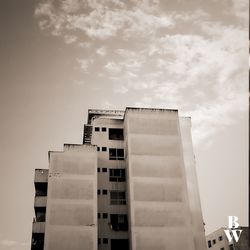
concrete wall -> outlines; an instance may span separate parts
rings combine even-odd
[[[193,231],[195,242],[195,249],[201,250],[206,249],[206,243],[204,227],[203,222],[199,192],[198,183],[196,172],[195,161],[192,143],[191,130],[191,118],[179,118],[182,143],[184,162],[186,176],[188,195],[189,205],[191,212],[191,220]]]
[[[97,249],[97,162],[96,147],[83,145],[66,145],[63,152],[51,152],[50,157],[47,205],[46,216],[45,239],[45,250],[68,250]]]
[[[129,208],[131,243],[131,250],[161,250],[165,249],[172,250],[202,250],[205,248],[196,248],[196,239],[192,229],[192,214],[190,208],[189,197],[183,156],[182,141],[179,124],[178,111],[166,110],[140,109],[133,109],[127,108],[125,114],[126,156],[127,167],[129,202]]]

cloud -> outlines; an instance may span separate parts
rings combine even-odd
[[[69,35],[65,35],[64,38],[66,44],[70,44],[75,42],[77,39],[77,37],[75,36]]]
[[[93,63],[93,59],[79,59],[78,57],[77,61],[80,65],[80,67],[83,71],[85,73],[89,73],[88,68],[89,70],[89,66]]]
[[[245,0],[233,0],[232,2],[232,6],[231,13],[241,20],[242,20],[245,25],[248,23],[249,15],[249,1]]]
[[[117,73],[121,72],[122,69],[121,66],[113,61],[108,62],[105,66],[105,69],[109,71],[107,72],[113,73]]]
[[[87,49],[91,48],[91,43],[89,42],[80,42],[79,41],[78,46],[82,48]]]
[[[117,0],[83,1],[78,0],[50,1],[46,0],[37,6],[35,14],[42,30],[47,30],[53,35],[62,36],[66,43],[76,44],[81,47],[85,57],[78,62],[86,77],[92,76],[92,80],[98,82],[101,76],[104,83],[100,88],[108,88],[110,80],[113,93],[124,97],[130,102],[138,105],[180,109],[182,114],[192,116],[195,141],[204,141],[227,125],[236,122],[232,117],[241,117],[247,109],[246,101],[248,70],[248,34],[245,15],[248,3],[244,0],[235,0],[227,4],[216,1],[199,2],[199,6],[194,8],[195,1],[189,6],[186,1],[181,8],[173,1],[166,6],[166,1],[155,1],[139,0],[121,1]],[[225,6],[222,11],[218,12],[218,4]]]
[[[97,54],[101,56],[105,56],[107,53],[107,52],[106,48],[102,47],[100,49],[99,47],[96,51]]]
[[[63,35],[69,31],[82,31],[90,38],[104,40],[115,36],[121,31],[126,39],[135,34],[143,36],[156,33],[157,29],[171,27],[175,24],[172,18],[155,12],[155,5],[146,4],[146,1],[130,2],[131,7],[124,2],[116,0],[110,0],[97,2],[95,1],[87,1],[81,2],[78,0],[65,0],[61,2],[57,1],[47,1],[39,4],[35,11],[35,15],[40,21],[40,28],[49,30],[54,35]],[[55,6],[61,6],[58,8]]]
[[[123,85],[119,85],[116,87],[114,87],[114,93],[119,93],[124,94],[128,92],[128,88],[127,88]]]

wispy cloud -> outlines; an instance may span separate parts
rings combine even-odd
[[[76,44],[81,47],[85,57],[77,60],[86,77],[92,77],[92,81],[99,81],[98,75],[102,77],[102,87],[112,86],[111,93],[123,96],[132,104],[147,106],[154,106],[180,109],[182,114],[192,116],[195,141],[203,141],[225,126],[234,122],[233,117],[239,117],[246,111],[248,66],[248,34],[246,16],[248,5],[247,0],[236,0],[227,3],[220,1],[205,1],[196,6],[195,1],[190,5],[184,1],[181,8],[174,1],[170,4],[162,0],[149,1],[145,0],[135,1],[106,0],[94,1],[88,0],[84,1],[76,0],[53,1],[45,0],[36,7],[35,15],[39,22],[42,30],[47,30],[53,35],[61,36],[68,44]]]
[[[36,17],[40,18],[40,27],[43,29],[48,29],[55,35],[63,34],[71,30],[76,30],[83,31],[89,38],[104,40],[116,36],[121,29],[125,38],[129,38],[130,36],[135,34],[140,35],[153,34],[158,28],[171,27],[174,23],[172,18],[164,15],[156,15],[155,10],[155,4],[146,4],[146,1],[140,1],[136,2],[130,1],[128,5],[121,1],[115,0],[99,1],[101,2],[91,1],[65,0],[63,1],[46,1],[43,3],[39,4],[35,12]],[[78,10],[89,10],[87,15],[80,12]]]
[[[86,73],[90,72],[88,70],[90,66],[93,62],[93,59],[82,59],[78,58],[77,61],[80,65],[81,70],[84,70],[82,71]]]
[[[97,54],[101,56],[105,56],[107,53],[107,52],[106,48],[102,47],[100,49],[99,47],[96,51]]]
[[[105,66],[105,69],[109,71],[111,73],[117,73],[121,72],[122,69],[120,65],[113,61],[108,62]]]

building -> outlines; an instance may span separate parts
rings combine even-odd
[[[36,218],[33,223],[32,249],[59,250],[117,250],[165,250],[206,250],[206,243],[195,166],[195,161],[192,147],[190,118],[180,118],[177,110],[163,109],[128,108],[124,111],[110,110],[88,110],[88,122],[84,126],[83,145],[65,144],[63,152],[49,152],[49,170],[36,169],[35,174],[35,186],[36,190],[35,205]]]
[[[210,234],[206,236],[207,245],[207,249],[212,250],[248,250],[250,249],[249,238],[249,228],[247,227],[240,227],[236,229],[242,230],[242,232],[241,234],[238,242],[234,241],[236,240],[234,239],[230,242],[229,242],[225,233],[224,230],[227,230],[227,228],[221,228]]]

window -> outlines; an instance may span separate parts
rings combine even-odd
[[[127,231],[128,229],[128,224],[127,215],[125,214],[111,214],[110,216],[111,222],[111,226],[112,228],[110,229],[117,231]]]
[[[223,246],[222,248],[219,249],[221,250],[225,250]]]
[[[37,196],[47,196],[47,188],[48,184],[47,182],[45,183],[35,183],[36,195]]]
[[[108,244],[108,238],[103,238],[103,244]]]
[[[101,243],[101,239],[99,237],[98,239],[98,245],[102,244]]]
[[[125,169],[109,169],[109,181],[112,182],[125,182]]]
[[[107,151],[107,147],[102,147],[102,151]]]
[[[100,195],[100,189],[98,189],[97,192],[98,195]]]
[[[213,239],[213,244],[216,244],[216,239]]]
[[[211,240],[209,240],[208,243],[208,248],[211,248],[212,247]]]
[[[100,151],[100,147],[97,147],[97,151]]]
[[[98,213],[98,220],[100,217],[100,213]]]
[[[221,237],[220,235],[218,239],[220,240],[218,241],[220,241],[224,240],[223,239],[222,235]]]
[[[102,172],[107,172],[107,168],[102,168]]]
[[[112,140],[122,140],[124,139],[123,130],[124,129],[118,128],[110,128],[109,131],[109,139]]]
[[[124,149],[122,149],[110,148],[109,151],[109,160],[124,160]]]
[[[129,250],[129,240],[127,239],[112,239],[110,240],[111,242],[111,250],[118,250],[116,249],[123,250]]]
[[[102,194],[105,195],[107,195],[107,190],[105,188],[103,191],[102,189]]]
[[[125,205],[126,203],[126,196],[125,191],[119,191],[115,190],[117,191],[110,191],[110,204],[113,205]]]
[[[100,131],[100,128],[99,127],[95,127],[95,131],[98,132]]]
[[[36,207],[35,210],[36,218],[36,222],[45,222],[46,218],[46,207]]]
[[[108,218],[108,213],[103,213],[102,219],[103,218],[104,219]]]
[[[230,246],[229,244],[229,250],[234,250],[234,247],[232,243]]]
[[[32,236],[32,243],[31,248],[32,250],[39,249],[37,250],[41,249],[44,249],[44,233],[33,233]]]
[[[100,168],[97,168],[97,172],[100,172]]]
[[[102,132],[106,132],[106,127],[102,127]]]

